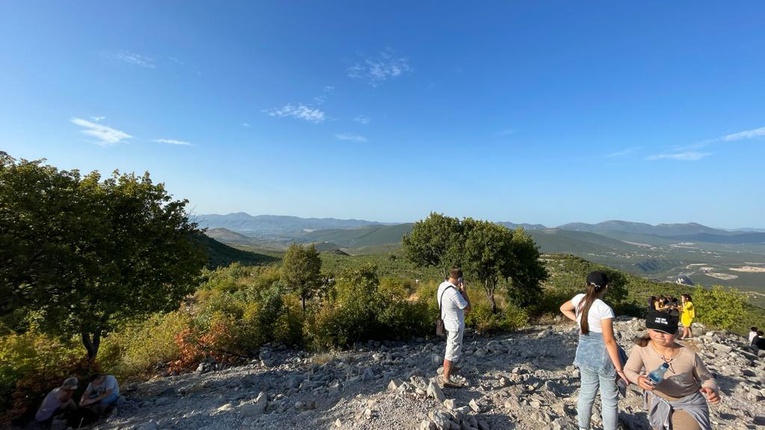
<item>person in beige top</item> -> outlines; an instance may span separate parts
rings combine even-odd
[[[667,428],[694,430],[698,429],[707,430],[711,429],[707,401],[714,403],[720,402],[719,391],[715,379],[695,352],[675,342],[678,323],[678,316],[664,312],[649,312],[646,318],[647,335],[637,340],[624,367],[624,371],[628,379],[644,390],[645,403],[648,407],[649,424],[656,430]],[[668,367],[664,375],[664,379],[655,385],[646,375],[666,363]]]

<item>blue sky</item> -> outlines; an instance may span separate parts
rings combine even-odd
[[[0,1],[0,148],[16,158],[43,159],[62,170],[148,172],[196,214],[235,212],[407,222],[425,218],[432,210],[449,216],[548,225],[617,219],[655,224],[697,222],[717,228],[765,227],[765,26],[763,1],[718,2],[426,1],[193,1],[71,2],[67,1]]]

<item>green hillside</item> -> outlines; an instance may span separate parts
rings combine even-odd
[[[244,265],[258,265],[272,263],[279,261],[279,259],[275,257],[263,254],[237,249],[222,243],[203,234],[194,236],[194,240],[206,249],[208,257],[207,267],[211,269],[227,266],[234,262],[238,262]]]
[[[301,239],[306,242],[313,242],[317,243],[326,242],[330,242],[345,248],[355,248],[400,243],[404,234],[409,233],[413,225],[410,223],[407,224],[387,225],[377,225],[361,227],[353,229],[343,229],[319,230],[302,235]]]

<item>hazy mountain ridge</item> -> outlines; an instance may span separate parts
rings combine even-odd
[[[222,228],[251,237],[266,236],[291,236],[313,230],[338,229],[349,229],[371,225],[383,225],[382,223],[371,221],[351,219],[319,218],[303,218],[291,216],[263,215],[253,216],[243,212],[224,215],[213,214],[205,215],[197,215],[192,217],[192,221],[197,222],[200,228]]]

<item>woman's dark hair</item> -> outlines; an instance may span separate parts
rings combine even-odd
[[[691,296],[688,294],[681,294],[683,295],[681,296],[686,298],[686,301],[692,302]]]
[[[588,335],[589,333],[589,328],[588,315],[592,304],[604,290],[608,283],[608,278],[603,272],[595,271],[587,275],[587,284],[585,296],[580,302],[577,308],[577,312],[580,316],[580,328],[581,334]]]
[[[647,346],[650,340],[650,336],[649,334],[645,334],[645,335],[637,337],[634,339],[634,343],[638,346],[643,347]]]

